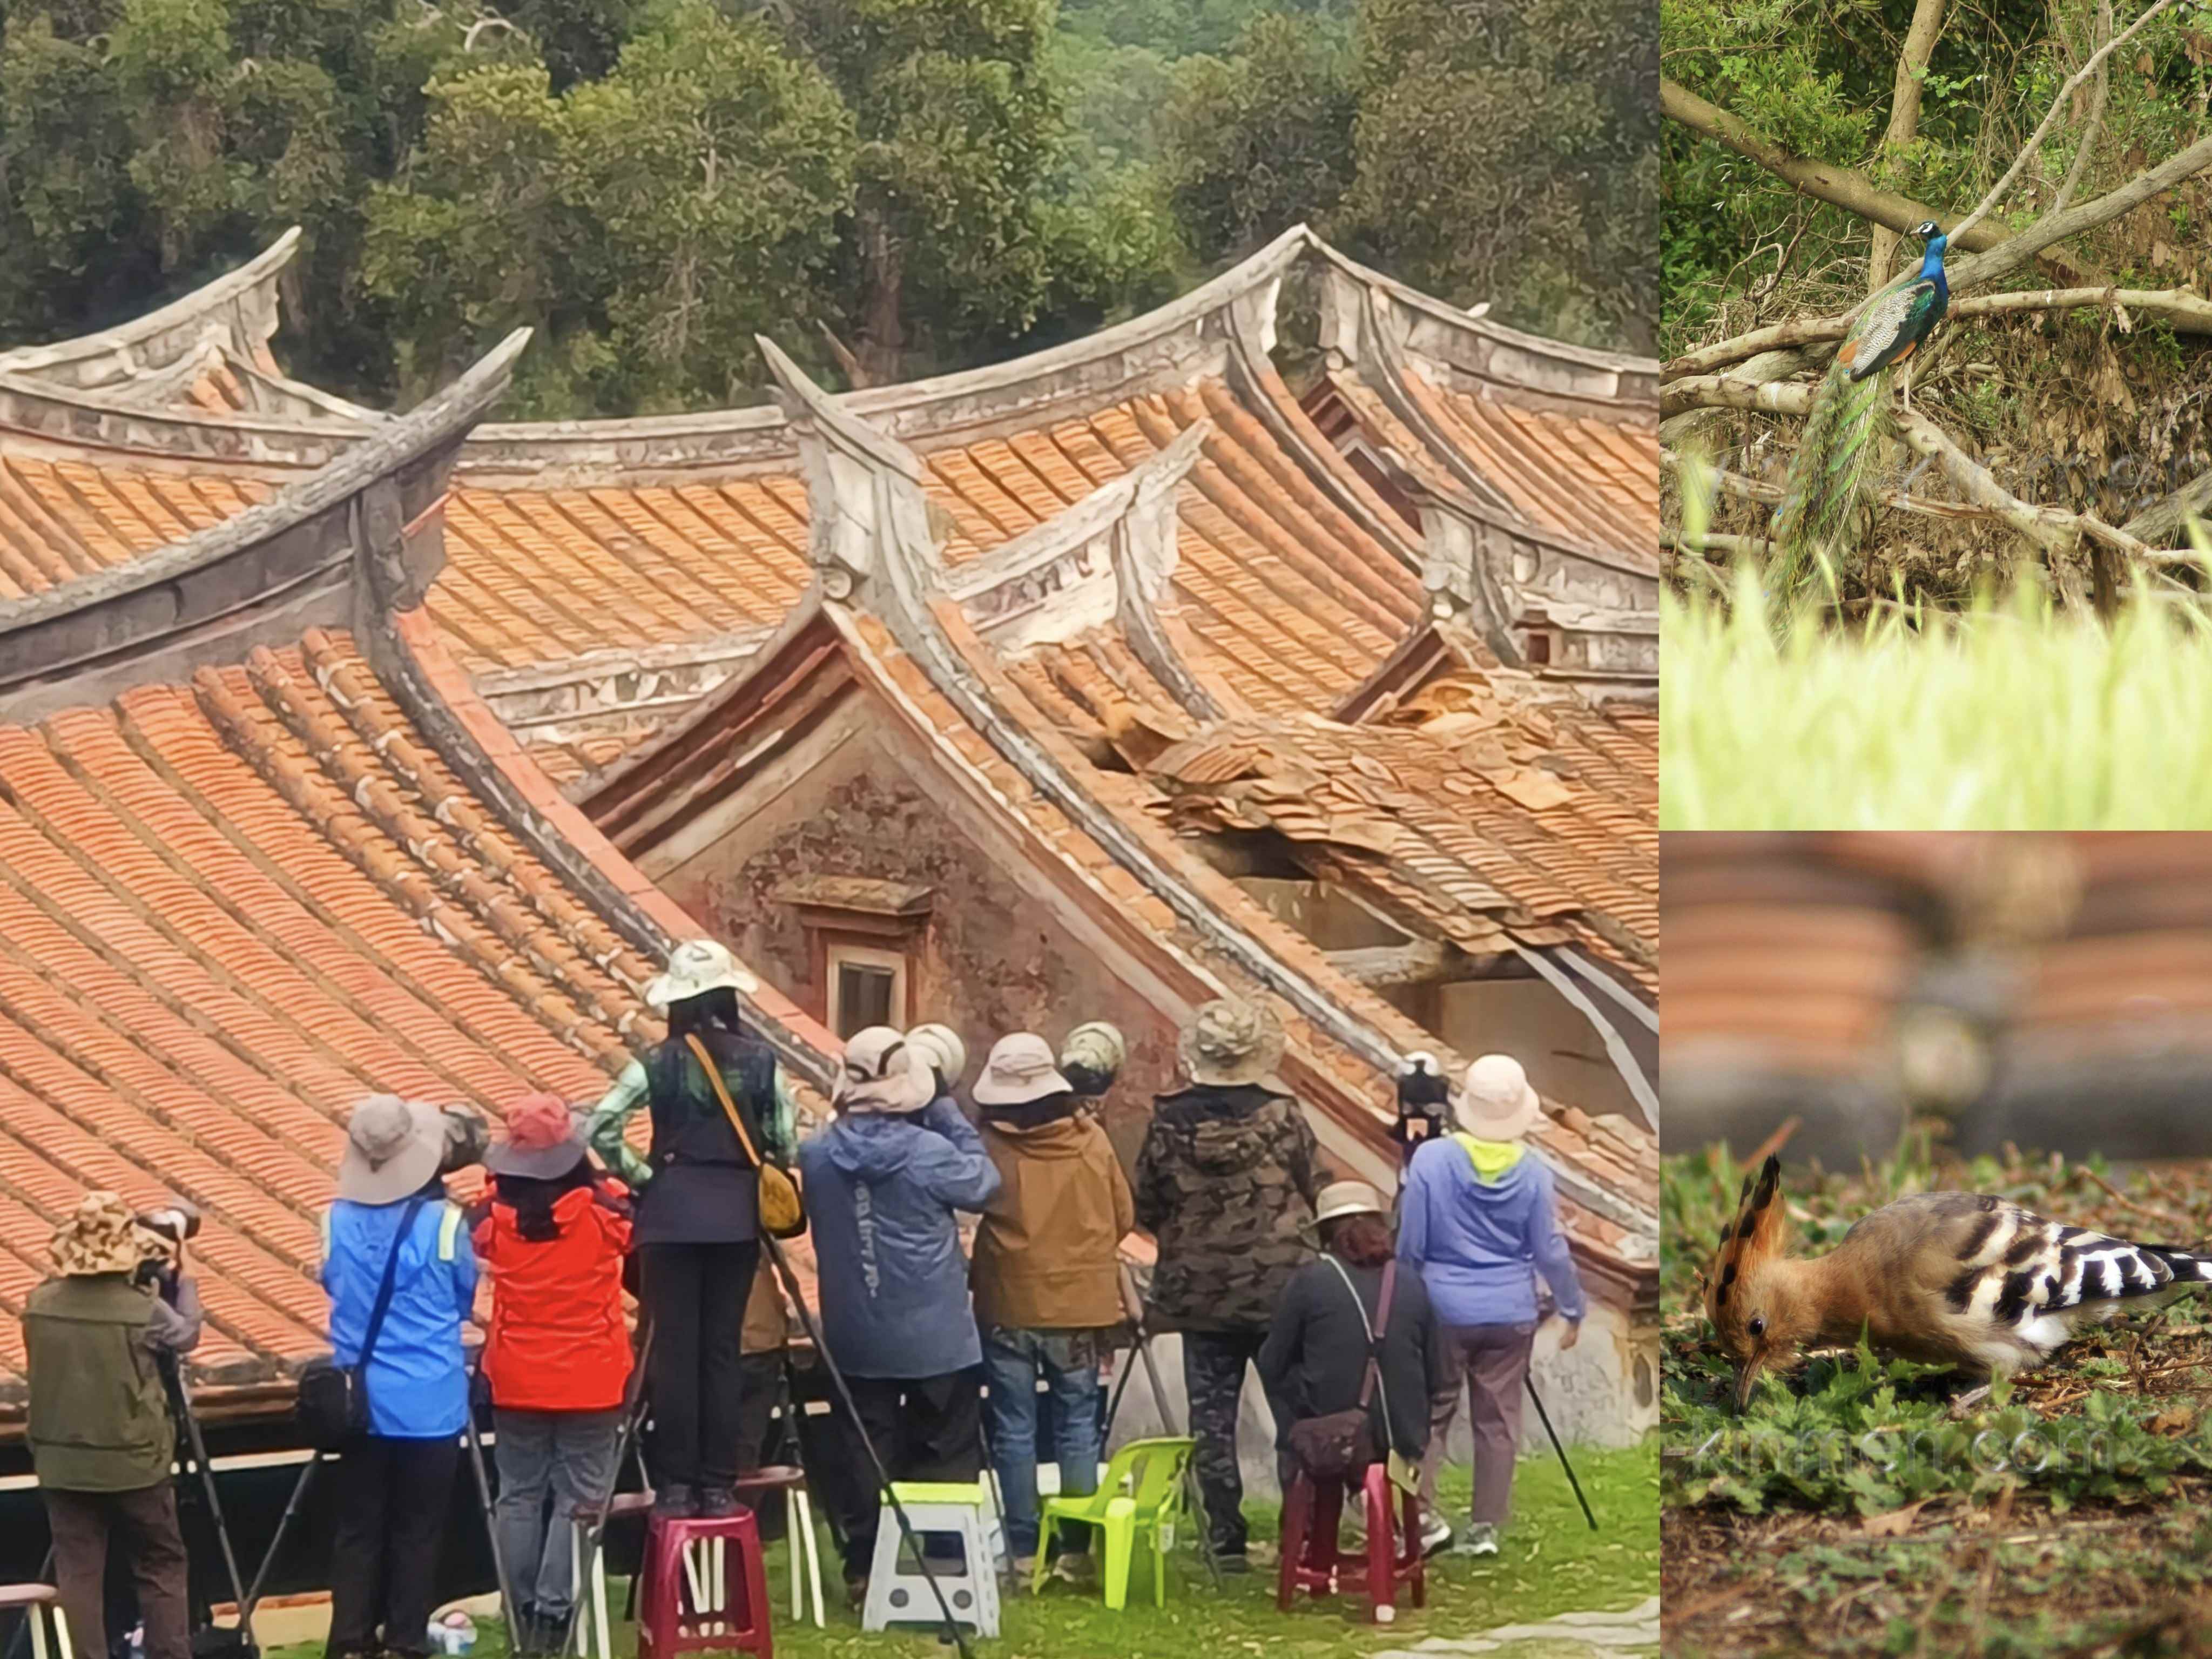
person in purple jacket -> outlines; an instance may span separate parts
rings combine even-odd
[[[1534,1279],[1540,1273],[1565,1322],[1559,1348],[1574,1346],[1585,1310],[1583,1293],[1557,1218],[1553,1176],[1525,1145],[1525,1136],[1542,1117],[1540,1104],[1519,1061],[1492,1054],[1474,1061],[1452,1103],[1459,1131],[1420,1146],[1410,1161],[1401,1188],[1397,1255],[1420,1273],[1441,1325],[1453,1389],[1436,1400],[1423,1480],[1423,1507],[1432,1515],[1436,1480],[1458,1398],[1457,1376],[1467,1376],[1474,1448],[1474,1480],[1470,1528],[1452,1548],[1459,1555],[1495,1554],[1508,1514],[1524,1390],[1539,1316]]]

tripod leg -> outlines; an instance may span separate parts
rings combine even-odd
[[[315,1450],[304,1466],[241,1606],[241,1626],[245,1625],[260,1600],[266,1581],[289,1532],[302,1508],[307,1492],[324,1460],[324,1453]]]
[[[515,1643],[522,1635],[511,1592],[495,1510],[495,1501],[476,1417],[474,1390],[471,1387],[468,1405],[465,1436],[479,1494],[480,1510],[485,1520],[497,1586],[509,1643]]]
[[[180,1370],[177,1368],[175,1395],[192,1458],[198,1468],[206,1496],[210,1515],[239,1611],[239,1629],[248,1647],[257,1647],[252,1626],[251,1613],[231,1536],[228,1532],[214,1473],[201,1427]]]

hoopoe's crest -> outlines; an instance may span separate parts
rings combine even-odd
[[[1738,1405],[1747,1405],[1760,1372],[1811,1343],[1854,1344],[1863,1333],[1878,1352],[2000,1376],[2045,1359],[2086,1323],[2104,1322],[2132,1301],[2156,1304],[2193,1288],[2212,1285],[2212,1256],[2171,1246],[2136,1243],[2051,1220],[2003,1200],[1966,1193],[1932,1193],[1902,1198],[1862,1218],[1827,1255],[1793,1260],[1784,1253],[1788,1225],[1779,1191],[1778,1159],[1770,1158],[1754,1183],[1748,1177],[1708,1285],[1707,1310],[1723,1346],[1736,1366]]]
[[[1807,1315],[1787,1271],[1788,1218],[1779,1185],[1779,1158],[1770,1155],[1755,1178],[1747,1174],[1735,1212],[1722,1237],[1707,1288],[1707,1312],[1723,1347],[1737,1367],[1739,1402],[1746,1401],[1759,1371],[1771,1358],[1790,1355],[1808,1338]]]

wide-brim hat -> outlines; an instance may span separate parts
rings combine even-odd
[[[760,981],[738,963],[732,953],[717,940],[696,939],[678,944],[670,953],[665,971],[645,987],[645,1000],[656,1009],[664,1007],[725,988],[742,995],[752,995],[760,989]]]
[[[1223,999],[1200,1006],[1179,1039],[1179,1055],[1186,1071],[1194,1084],[1233,1086],[1271,1080],[1285,1050],[1285,1036],[1273,1011],[1262,1005]]]
[[[1030,1033],[1017,1033],[1000,1038],[991,1049],[982,1073],[971,1091],[973,1100],[981,1106],[1006,1106],[1024,1104],[1056,1094],[1073,1093],[1073,1086],[1058,1068],[1050,1045],[1042,1036]]]
[[[935,1079],[927,1054],[894,1028],[879,1026],[864,1029],[848,1041],[832,1092],[832,1103],[841,1113],[910,1113],[929,1105],[935,1097]]]
[[[490,1175],[552,1181],[568,1174],[586,1158],[588,1150],[584,1136],[585,1115],[571,1111],[566,1103],[550,1095],[526,1097],[507,1109],[506,1138],[491,1146],[483,1154],[483,1165]]]
[[[968,1054],[964,1042],[951,1027],[941,1023],[932,1022],[915,1026],[905,1033],[908,1042],[921,1049],[928,1063],[950,1083],[965,1074]]]
[[[1316,1207],[1316,1224],[1354,1214],[1385,1215],[1387,1208],[1378,1190],[1369,1183],[1356,1180],[1342,1180],[1325,1185],[1317,1194]]]
[[[112,1192],[93,1192],[81,1199],[76,1209],[55,1229],[49,1245],[58,1274],[66,1277],[134,1272],[147,1258],[172,1253],[160,1236],[139,1226],[134,1213],[120,1196]]]
[[[1541,1104],[1520,1062],[1507,1054],[1487,1054],[1478,1059],[1468,1066],[1462,1088],[1453,1096],[1454,1114],[1461,1129],[1480,1139],[1511,1142],[1523,1138],[1542,1118]]]
[[[348,1141],[337,1170],[337,1196],[343,1200],[373,1206],[393,1203],[421,1189],[441,1171],[447,1147],[447,1114],[434,1106],[385,1095],[369,1097],[356,1106],[348,1125]]]

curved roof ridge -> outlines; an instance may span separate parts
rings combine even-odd
[[[56,380],[84,390],[167,365],[196,346],[212,324],[228,323],[230,341],[240,356],[250,360],[266,356],[265,343],[276,326],[276,279],[297,252],[303,233],[295,225],[254,258],[141,317],[86,335],[43,345],[0,352],[0,372]],[[102,359],[111,359],[109,376],[89,381],[70,371],[96,372]]]

